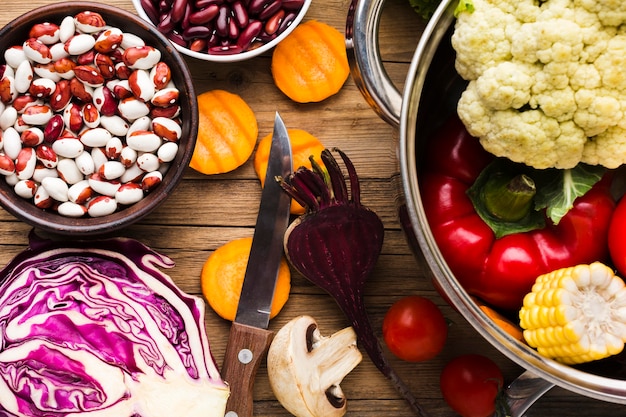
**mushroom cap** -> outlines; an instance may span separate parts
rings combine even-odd
[[[346,413],[347,401],[339,385],[343,378],[363,359],[356,345],[356,335],[350,326],[326,338],[320,334],[317,323],[312,317],[304,315],[293,319],[277,332],[268,351],[267,364],[270,385],[276,397],[283,407],[296,417],[340,417]]]

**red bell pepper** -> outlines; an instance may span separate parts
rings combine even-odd
[[[556,225],[548,219],[539,229],[513,233],[497,238],[494,232],[480,216],[468,195],[468,190],[483,171],[495,158],[484,150],[477,139],[469,135],[459,118],[453,117],[432,139],[426,154],[424,169],[419,178],[424,209],[433,235],[443,256],[451,270],[467,292],[482,299],[493,306],[512,311],[520,308],[524,297],[530,290],[537,276],[559,268],[608,259],[607,233],[615,202],[609,190],[610,184],[606,176],[582,196],[574,200],[572,207]]]

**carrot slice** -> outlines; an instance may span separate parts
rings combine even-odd
[[[313,156],[315,161],[320,165],[324,165],[321,159],[321,153],[324,149],[324,146],[319,139],[306,131],[301,129],[288,129],[288,132],[292,150],[292,164],[295,170],[303,166],[312,169],[309,157]],[[257,147],[254,158],[254,168],[262,186],[264,186],[272,138],[272,133],[261,139]],[[305,209],[298,203],[292,199],[290,213],[299,215],[304,213]]]
[[[321,101],[337,93],[348,78],[350,70],[345,47],[345,40],[343,34],[333,27],[318,21],[312,20],[300,24],[280,43],[276,46],[272,55],[271,69],[275,84],[284,94],[294,101],[302,103]]]
[[[201,274],[201,284],[203,295],[212,309],[222,318],[233,321],[235,317],[253,238],[249,237],[232,240],[221,246],[210,255],[204,265]],[[291,273],[287,262],[284,257],[281,261],[271,309],[270,318],[275,317],[282,309],[287,301],[290,291]]]
[[[491,307],[487,305],[481,300],[475,297],[472,297],[481,310],[491,319],[503,330],[514,338],[518,340],[523,343],[526,343],[523,334],[521,327],[514,323],[506,317]]]
[[[204,174],[217,174],[232,171],[247,161],[252,154],[258,135],[258,124],[254,112],[240,96],[223,90],[214,90],[203,93],[197,96],[199,115],[199,121],[197,142],[190,163],[190,167]]]

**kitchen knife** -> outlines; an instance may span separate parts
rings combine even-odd
[[[275,177],[286,177],[292,173],[291,148],[287,130],[280,116],[276,113],[272,140],[267,170],[254,232],[252,245],[243,283],[236,315],[231,327],[222,370],[222,378],[229,384],[231,393],[227,404],[225,417],[248,417],[253,415],[253,391],[254,379],[259,366],[266,354],[273,337],[273,332],[268,330],[272,300],[280,263],[283,253],[283,237],[289,222],[290,198],[282,189]]]

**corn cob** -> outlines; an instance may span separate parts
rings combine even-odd
[[[539,354],[566,364],[577,364],[605,358],[619,353],[623,350],[626,339],[626,284],[610,268],[598,261],[591,264],[560,269],[538,277],[530,293],[524,298],[523,305],[519,313],[520,322],[526,342],[537,350]]]

